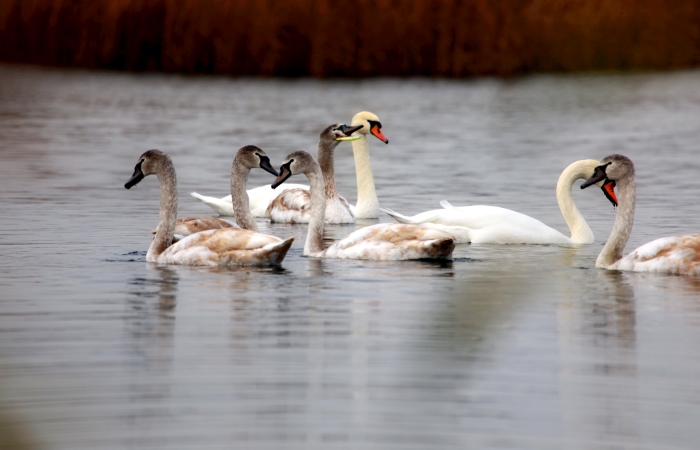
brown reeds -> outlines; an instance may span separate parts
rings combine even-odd
[[[394,76],[417,75],[456,77],[489,74],[506,75],[534,71],[566,71],[616,69],[661,69],[693,66],[700,62],[700,1],[696,0],[276,0],[5,0],[0,1],[0,59],[7,61],[94,68],[278,76]]]

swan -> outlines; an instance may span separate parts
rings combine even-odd
[[[612,231],[605,245],[596,260],[596,267],[611,270],[666,273],[684,275],[700,275],[700,234],[686,235],[660,238],[639,247],[623,258],[622,253],[629,239],[632,230],[635,210],[636,196],[635,167],[631,160],[623,155],[613,154],[603,159],[593,175],[581,185],[582,190],[597,182],[604,181],[609,198],[618,204],[616,216]],[[615,186],[618,190],[618,197],[614,191]]]
[[[251,169],[259,167],[277,176],[277,172],[271,165],[269,159],[262,150],[254,146],[246,146],[239,150],[234,158],[231,170],[231,190],[237,194],[233,196],[239,202],[243,202],[246,197],[245,186]],[[228,220],[211,217],[200,218],[196,217],[190,217],[177,219],[174,231],[174,241],[177,241],[188,235],[207,230],[230,228],[243,228],[254,231],[258,231],[257,226],[249,214],[240,216],[241,225]],[[157,229],[153,229],[151,234],[156,234]]]
[[[353,151],[356,170],[358,197],[357,205],[350,205],[350,209],[353,213],[356,219],[379,218],[379,205],[376,193],[369,156],[369,146],[365,136],[370,133],[388,145],[388,140],[381,131],[382,126],[378,116],[365,110],[354,115],[351,125],[352,127],[361,125],[363,126],[352,135],[359,135],[359,139],[352,142]],[[261,186],[247,191],[253,216],[259,218],[266,217],[266,212],[269,205],[283,190],[296,189],[309,189],[308,185],[289,183],[274,191],[269,185]],[[192,191],[190,195],[201,201],[223,216],[232,216],[234,211],[231,202],[231,196],[220,198],[204,196]]]
[[[599,164],[597,160],[580,160],[569,165],[560,175],[556,189],[556,193],[558,204],[571,233],[569,237],[531,217],[505,208],[481,205],[457,207],[453,207],[446,201],[439,202],[445,209],[427,211],[411,217],[404,216],[389,209],[381,209],[399,222],[417,224],[450,232],[456,237],[458,243],[532,244],[590,244],[594,242],[594,235],[573,201],[571,191],[573,184],[576,180],[588,178]]]
[[[350,127],[339,124],[334,124],[326,128],[321,132],[318,147],[318,159],[324,180],[326,204],[325,213],[325,223],[330,224],[355,223],[355,217],[346,199],[338,195],[335,184],[334,167],[334,150],[341,141],[351,141],[358,140],[360,136],[351,136],[351,134],[362,126]],[[302,223],[308,223],[310,218],[310,209],[311,201],[309,189],[293,189],[282,192],[270,202],[265,215],[273,222]]]
[[[319,164],[308,152],[297,151],[288,155],[280,169],[280,174],[271,187],[276,188],[291,176],[297,174],[305,174],[310,182],[311,212],[306,242],[304,248],[304,255],[322,258],[374,260],[439,259],[450,259],[454,248],[454,236],[441,230],[429,229],[414,225],[396,224],[379,224],[368,226],[354,232],[324,250],[323,243],[324,215],[326,206],[324,180]]]
[[[160,222],[155,236],[148,250],[146,257],[146,261],[165,264],[202,265],[216,266],[231,265],[279,265],[292,244],[293,238],[283,240],[276,237],[241,228],[229,228],[201,231],[185,237],[173,244],[177,207],[177,181],[174,167],[169,156],[158,150],[148,150],[140,156],[132,176],[125,185],[125,189],[130,189],[148,175],[155,174],[160,182],[161,190]],[[242,148],[239,152],[251,153],[261,159],[266,156],[263,151],[252,146]],[[239,197],[233,190],[235,185],[240,186],[241,181],[232,178],[232,193]],[[238,224],[246,224],[246,217],[236,216]],[[242,204],[246,204],[246,199],[240,199]]]

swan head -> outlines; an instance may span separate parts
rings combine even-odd
[[[145,152],[140,156],[135,168],[132,176],[124,186],[129,189],[137,184],[147,176],[156,173],[157,168],[165,162],[170,162],[170,157],[165,153],[155,149],[153,149]]]
[[[352,134],[362,128],[362,125],[354,126],[350,126],[343,124],[334,124],[325,128],[320,134],[320,139],[321,143],[332,148],[338,145],[342,141],[353,141],[361,138],[361,135],[352,136]]]
[[[320,171],[318,163],[312,155],[304,151],[296,151],[288,154],[280,168],[278,178],[270,185],[274,189],[280,185],[293,175],[304,174],[315,170]]]
[[[233,162],[240,164],[249,169],[260,168],[278,177],[278,174],[271,164],[269,158],[262,149],[253,145],[247,145],[238,150]]]
[[[634,174],[635,170],[634,165],[630,159],[625,156],[617,154],[613,154],[603,159],[600,164],[595,170],[593,175],[589,178],[580,186],[582,190],[592,185],[603,181],[602,190],[610,202],[616,207],[618,203],[614,189],[617,181]]]
[[[373,113],[366,111],[362,111],[355,115],[351,123],[352,126],[362,125],[362,128],[355,132],[359,135],[371,134],[383,142],[387,144],[390,142],[388,140],[383,134],[381,130],[382,126],[378,117]]]

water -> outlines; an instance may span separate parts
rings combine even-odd
[[[669,449],[698,448],[700,411],[700,282],[697,278],[598,271],[592,267],[614,221],[614,211],[598,189],[575,190],[574,198],[597,237],[590,247],[459,245],[453,263],[317,261],[301,257],[306,227],[260,223],[261,231],[297,238],[281,269],[160,267],[144,263],[150,230],[158,223],[158,183],[152,176],[130,191],[123,188],[141,152],[156,147],[172,155],[179,177],[180,215],[210,215],[209,209],[186,194],[226,195],[231,158],[239,147],[250,143],[264,148],[276,166],[294,149],[314,150],[319,131],[332,122],[348,122],[360,109],[379,114],[391,144],[369,141],[381,205],[409,214],[437,208],[442,198],[456,205],[489,204],[515,209],[563,231],[566,227],[555,203],[554,188],[560,171],[574,160],[623,153],[636,161],[639,205],[629,250],[653,238],[698,231],[700,72],[540,76],[505,81],[385,80],[358,81],[262,80],[102,73],[0,65],[0,207],[0,448],[97,449],[318,448]],[[349,143],[335,150],[338,191],[355,202],[355,179]],[[354,225],[328,227],[327,239],[336,239],[373,220]],[[249,187],[271,181],[264,171],[252,172]]]

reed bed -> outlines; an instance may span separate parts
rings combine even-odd
[[[700,2],[694,0],[236,0],[0,0],[0,59],[7,61],[81,67],[242,75],[331,77],[400,76],[413,75],[459,77],[490,74],[507,75],[536,71],[663,69],[694,66],[700,62]]]

